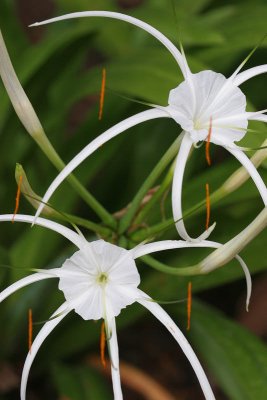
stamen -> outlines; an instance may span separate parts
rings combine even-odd
[[[32,318],[32,309],[29,309],[28,314],[28,346],[29,352],[31,352],[32,342],[33,323]]]
[[[188,283],[187,300],[187,330],[190,330],[191,322],[191,318],[192,300],[192,282],[190,282]]]
[[[100,350],[101,364],[102,364],[105,369],[106,367],[105,351],[106,343],[105,324],[104,320],[101,325],[100,343]]]
[[[100,95],[99,113],[98,119],[101,120],[103,115],[104,99],[105,95],[106,81],[106,70],[104,67],[102,70],[102,79]]]
[[[19,208],[20,197],[21,193],[22,176],[23,175],[20,175],[18,185],[16,197],[15,204],[15,208],[12,220],[12,223],[14,223],[14,220]]]
[[[211,165],[210,150],[210,145],[212,129],[212,117],[210,117],[210,123],[208,132],[208,136],[207,136],[205,149],[206,159],[209,166]]]
[[[209,185],[207,182],[205,186],[206,190],[206,230],[208,230],[210,222],[210,194]]]

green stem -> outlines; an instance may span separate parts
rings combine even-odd
[[[185,267],[181,268],[177,268],[171,267],[161,262],[148,255],[146,256],[141,257],[141,259],[144,263],[157,270],[158,271],[169,274],[179,276],[187,276],[196,275],[200,274],[200,271],[199,266]]]
[[[161,159],[154,168],[142,185],[136,194],[129,207],[126,213],[119,223],[119,228],[118,233],[121,234],[126,231],[129,227],[143,199],[149,190],[164,170],[177,154],[182,139],[182,135],[179,135],[178,137],[170,147]]]
[[[162,233],[166,230],[174,226],[175,222],[179,222],[177,221],[174,222],[173,218],[170,218],[153,226],[139,231],[131,235],[131,239],[136,243],[139,243],[147,239],[151,238],[160,233]],[[183,219],[189,218],[192,214],[196,215],[200,213],[206,206],[206,200],[203,200],[185,212]],[[220,200],[228,194],[223,188],[220,188],[210,195],[210,203],[214,205]]]
[[[139,226],[145,219],[145,218],[151,210],[156,203],[157,205],[161,198],[168,189],[172,183],[173,175],[174,163],[169,170],[161,185],[154,195],[151,198],[147,204],[141,209],[133,223],[134,226]]]
[[[115,219],[95,198],[79,181],[73,174],[70,174],[67,179],[72,186],[80,196],[94,211],[105,224],[113,228],[115,228],[117,224]],[[59,156],[54,148],[46,136],[42,135],[41,141],[34,137],[37,143],[42,150],[55,167],[60,171],[66,166]]]
[[[60,171],[66,166],[59,156],[46,135],[35,111],[30,101],[20,83],[12,64],[2,35],[0,30],[0,74],[7,92],[13,105],[14,109],[25,128],[44,153],[56,168]],[[115,229],[117,225],[115,219],[86,189],[73,175],[69,175],[68,181],[81,197],[95,212],[101,219],[104,222]]]
[[[85,228],[98,234],[102,237],[109,237],[112,235],[112,231],[108,228],[100,225],[88,220],[79,217],[71,214],[63,214],[67,217],[61,216],[60,218],[60,214],[58,214],[54,217],[61,220],[68,220],[77,225]]]

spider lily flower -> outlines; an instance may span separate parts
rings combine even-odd
[[[199,361],[189,343],[174,322],[162,308],[145,293],[139,289],[140,277],[134,260],[150,253],[166,250],[182,248],[204,247],[219,248],[220,244],[210,241],[198,242],[175,241],[169,240],[140,245],[129,251],[100,239],[90,243],[80,234],[62,225],[44,218],[36,218],[36,224],[54,231],[62,235],[75,245],[79,249],[72,256],[63,263],[62,267],[46,270],[41,270],[12,284],[0,293],[0,302],[21,288],[38,281],[53,278],[59,278],[59,289],[64,293],[65,301],[54,313],[49,321],[45,324],[36,337],[27,356],[22,373],[21,386],[21,400],[26,400],[26,389],[29,372],[33,361],[40,347],[46,338],[63,319],[69,313],[73,310],[86,320],[93,320],[104,319],[110,352],[114,396],[116,400],[122,399],[122,394],[120,381],[118,348],[115,319],[120,313],[122,309],[136,302],[142,305],[150,311],[168,330],[181,347],[196,373],[206,399],[211,400],[215,398],[206,376]],[[9,221],[23,222],[32,224],[34,216],[16,214],[16,216],[6,214],[0,216],[0,222]],[[247,269],[241,258],[237,257],[247,276]],[[250,283],[248,281],[248,291]]]
[[[267,188],[256,168],[242,150],[234,143],[244,138],[249,120],[253,120],[267,122],[267,115],[263,114],[266,110],[252,113],[246,111],[246,97],[238,86],[255,76],[267,72],[267,64],[252,68],[240,73],[245,61],[240,65],[228,79],[221,74],[208,70],[193,74],[188,65],[184,53],[179,51],[173,43],[159,31],[150,25],[138,19],[124,14],[105,11],[88,11],[68,14],[31,25],[36,26],[67,19],[85,17],[99,17],[112,18],[128,22],[148,32],[162,43],[171,53],[181,70],[185,80],[169,93],[168,107],[155,106],[150,110],[144,111],[121,122],[106,131],[90,143],[77,155],[67,165],[51,184],[44,196],[43,200],[45,204],[59,185],[74,169],[104,143],[128,129],[140,123],[157,118],[171,118],[180,125],[184,133],[183,140],[177,158],[173,181],[172,198],[173,215],[179,235],[186,240],[194,240],[187,232],[182,217],[182,186],[185,167],[191,148],[201,141],[208,141],[225,148],[244,166],[256,184],[265,206],[267,205]],[[208,237],[213,228],[211,228],[198,237],[197,240],[203,240]],[[37,211],[36,217],[41,213],[43,206],[42,203]]]

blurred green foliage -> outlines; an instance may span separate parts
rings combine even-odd
[[[165,48],[144,32],[123,22],[94,18],[63,22],[42,28],[28,28],[18,16],[17,1],[2,0],[0,4],[0,25],[16,71],[51,141],[66,163],[86,144],[110,126],[145,108],[120,96],[120,94],[145,101],[165,105],[168,98],[168,92],[182,80],[181,73]],[[126,11],[119,7],[116,1],[95,0],[92,8],[127,12],[155,26],[177,44],[181,38],[190,66],[194,72],[204,69],[213,69],[226,75],[231,73],[266,33],[267,3],[263,1],[174,0],[177,12],[176,22],[170,0],[144,0],[139,6]],[[111,213],[116,212],[127,205],[157,162],[179,134],[179,127],[172,121],[152,121],[136,127],[108,143],[80,166],[75,173],[80,180]],[[208,307],[195,305],[190,338],[201,353],[214,379],[231,400],[267,399],[266,366],[266,346],[251,334]],[[81,355],[97,350],[100,326],[91,322],[86,323],[73,315],[63,322],[46,342],[34,365],[32,375],[46,374],[57,396],[66,396],[73,400],[110,398],[101,377],[81,363],[77,363]],[[4,89],[0,83],[0,201],[2,213],[12,213],[15,201],[16,185],[14,174],[16,161],[22,164],[35,191],[41,196],[57,172],[33,142],[16,117]],[[6,223],[1,225],[0,262],[13,268],[0,267],[0,288],[29,273],[24,269],[60,266],[62,262],[73,250],[61,237],[37,227],[31,230],[28,226]],[[37,320],[46,320],[63,299],[54,282],[49,281],[22,290],[1,304],[0,319],[1,360],[20,364],[26,355],[27,310],[31,307]],[[261,200],[253,184],[248,181],[241,189],[224,199],[212,209],[212,221],[218,221],[213,239],[224,243],[246,226],[262,208]],[[213,168],[206,168],[204,149],[195,150],[186,171],[184,203],[189,208],[205,198],[205,184],[207,180],[214,192],[239,165],[223,150],[212,146]],[[144,287],[154,298],[173,299],[186,294],[187,278],[164,276],[139,262]],[[97,218],[65,182],[52,199],[55,208],[98,222]],[[244,278],[242,271],[234,261],[227,266],[206,276],[192,278],[194,293]],[[267,269],[266,261],[263,256],[267,236],[264,232],[241,253],[253,274]],[[266,76],[260,76],[243,85],[251,108],[266,109]],[[190,265],[208,253],[204,250],[167,252],[158,259],[176,267]],[[55,0],[53,15],[88,9],[88,0]],[[135,324],[145,311],[133,305],[118,317],[118,327]],[[107,90],[102,121],[98,122],[98,101],[103,65],[107,70]],[[191,233],[202,232],[205,221],[205,211],[189,217],[186,222]],[[266,136],[265,127],[258,124],[259,133],[248,133],[244,144],[259,146]],[[267,57],[266,39],[249,61],[248,66],[263,64]],[[158,201],[144,222],[149,225],[159,222],[162,218],[162,211]],[[33,209],[23,200],[19,212],[33,214]],[[31,41],[33,29],[40,29],[41,38],[36,44]],[[165,202],[165,216],[171,218],[170,199],[168,195]],[[17,391],[1,398],[8,400],[17,398]],[[162,236],[176,238],[174,228]],[[260,171],[266,182],[267,172],[262,167]],[[89,240],[95,237],[93,233],[84,231]]]

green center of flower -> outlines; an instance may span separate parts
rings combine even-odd
[[[105,285],[107,283],[108,279],[108,278],[107,274],[103,273],[100,273],[97,277],[96,279],[97,283],[101,285]]]

